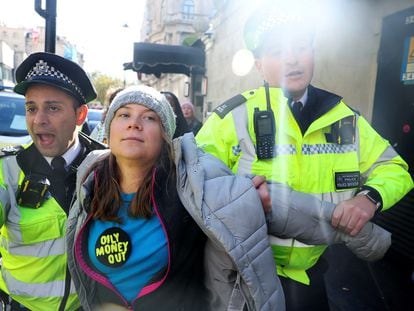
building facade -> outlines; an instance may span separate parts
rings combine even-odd
[[[244,48],[243,37],[243,26],[247,18],[256,7],[262,4],[263,0],[252,1],[248,0],[233,1],[227,0],[206,1],[176,0],[159,0],[155,1],[147,1],[143,27],[141,35],[142,41],[164,44],[181,45],[188,38],[200,39],[205,46],[206,56],[206,79],[202,82],[206,92],[199,111],[204,120],[211,111],[226,99],[244,90],[256,87],[262,83],[261,78],[253,66],[247,75],[241,76],[237,71],[236,53]],[[354,107],[370,120],[372,116],[377,68],[377,58],[381,35],[382,19],[386,16],[413,6],[413,0],[388,1],[384,0],[342,0],[322,1],[325,17],[315,43],[315,72],[313,82],[315,86],[328,89],[343,96],[348,104]],[[174,74],[164,74],[160,79],[145,76],[143,82],[162,90],[170,90],[177,94],[181,101],[185,99],[186,88],[192,81],[188,77]]]
[[[20,27],[15,28],[0,24],[0,41],[4,42],[14,50],[14,69],[30,54],[36,52],[44,51],[45,47],[45,27],[28,28]],[[83,56],[84,55],[77,50],[75,45],[70,42],[64,37],[56,36],[56,54],[60,55],[76,62],[82,67],[84,63]]]
[[[155,0],[153,1],[146,1],[146,5],[141,33],[141,41],[152,43],[174,45],[184,45],[191,46],[198,40],[203,37],[204,33],[209,29],[211,19],[215,12],[214,0]],[[152,75],[141,75],[141,82],[152,86],[162,91],[169,91],[175,93],[182,103],[193,98],[196,109],[196,115],[201,118],[204,104],[203,100],[204,96],[200,94],[202,86],[202,79],[198,76],[187,76],[183,74],[178,74],[164,73],[159,79]],[[195,94],[191,94],[193,84],[199,85]]]

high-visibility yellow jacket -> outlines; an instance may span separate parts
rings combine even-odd
[[[357,189],[362,186],[367,186],[377,191],[381,197],[383,209],[389,208],[404,196],[414,186],[407,169],[407,165],[388,143],[369,125],[367,121],[345,105],[340,97],[322,90],[310,86],[308,90],[308,102],[317,100],[317,117],[309,126],[303,135],[287,104],[287,100],[284,96],[282,90],[277,88],[270,88],[271,108],[274,112],[276,128],[274,158],[266,160],[258,160],[255,149],[256,141],[253,122],[254,108],[266,111],[266,99],[264,87],[239,94],[218,107],[206,122],[196,137],[198,145],[207,152],[219,158],[235,173],[249,173],[266,176],[267,180],[286,183],[295,190],[311,194],[322,200],[337,203],[354,196]],[[292,239],[282,239],[275,237],[270,238],[277,266],[278,274],[309,285],[309,279],[305,271],[313,266],[325,249],[325,246],[313,246],[304,244]],[[341,144],[331,139],[332,125],[338,121],[355,115],[354,143]]]
[[[16,156],[7,156],[0,159],[0,219],[1,233],[0,250],[2,258],[0,280],[0,290],[4,291],[15,300],[31,310],[58,310],[62,300],[67,299],[65,310],[77,310],[80,305],[74,289],[67,274],[67,260],[65,239],[67,215],[63,209],[52,196],[46,199],[38,209],[17,205],[15,193],[25,177],[16,160]]]

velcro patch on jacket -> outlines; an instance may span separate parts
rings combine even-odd
[[[335,172],[335,186],[337,190],[350,189],[359,187],[360,179],[360,174],[359,170],[354,172]]]

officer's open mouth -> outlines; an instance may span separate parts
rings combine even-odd
[[[43,144],[48,144],[52,143],[54,139],[54,135],[50,134],[36,134],[36,137],[37,135],[39,141]]]

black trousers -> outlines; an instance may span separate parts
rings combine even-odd
[[[285,296],[286,302],[286,311],[328,311],[329,307],[328,299],[324,279],[324,273],[327,271],[328,265],[327,261],[322,258],[320,258],[316,265],[307,271],[310,278],[310,285],[306,285],[284,277],[280,277],[281,282]]]

